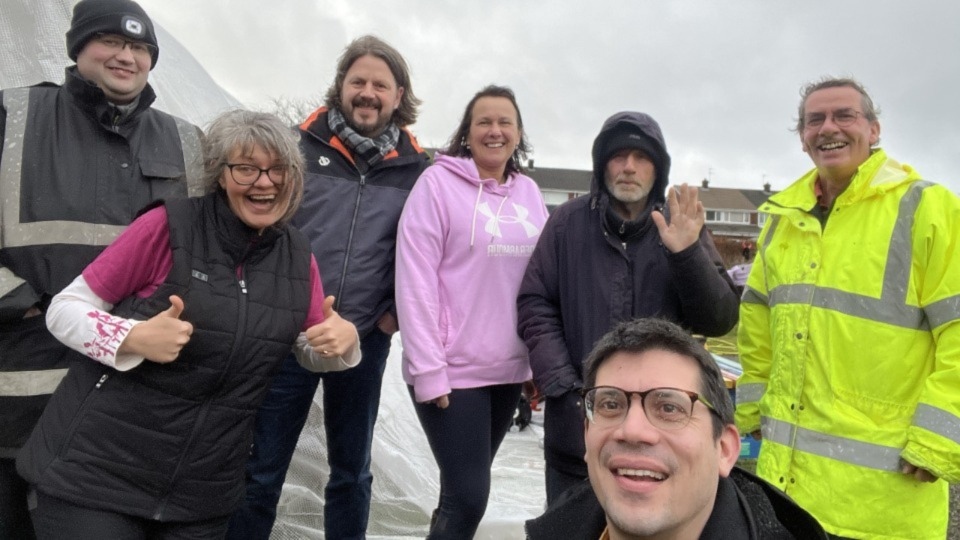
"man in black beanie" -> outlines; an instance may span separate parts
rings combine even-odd
[[[182,120],[150,108],[156,96],[146,80],[160,53],[153,24],[140,6],[131,0],[84,0],[76,4],[66,42],[69,55],[77,64],[66,69],[65,82],[60,86],[49,83],[0,91],[0,203],[0,383],[0,538],[33,538],[27,507],[27,486],[15,471],[14,458],[35,425],[49,397],[66,372],[68,349],[48,333],[43,317],[51,298],[68,284],[133,220],[138,211],[153,201],[200,194],[200,129]]]
[[[528,266],[518,296],[518,330],[528,347],[535,384],[546,397],[544,427],[547,503],[552,506],[562,492],[588,478],[584,459],[583,416],[578,393],[583,386],[582,364],[596,341],[617,323],[642,317],[656,317],[674,322],[690,332],[710,336],[725,335],[737,322],[738,298],[710,236],[704,227],[705,213],[694,188],[683,185],[672,189],[666,198],[670,161],[659,125],[648,114],[622,111],[607,119],[593,145],[593,177],[590,195],[571,200],[558,208],[546,224]]]

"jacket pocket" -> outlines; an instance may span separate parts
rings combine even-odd
[[[151,160],[140,160],[139,164],[141,173],[146,178],[152,180],[171,180],[180,178],[185,176],[185,169],[182,165],[163,161]]]

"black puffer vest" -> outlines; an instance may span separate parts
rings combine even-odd
[[[40,491],[81,505],[166,521],[193,521],[232,513],[244,490],[244,471],[256,412],[272,376],[303,327],[310,302],[310,250],[305,238],[293,228],[269,229],[259,236],[236,218],[220,194],[167,203],[173,266],[165,282],[148,299],[130,298],[118,305],[114,314],[144,320],[169,307],[169,295],[178,294],[184,301],[183,319],[194,324],[193,336],[176,361],[164,365],[148,361],[129,371],[122,373],[83,357],[77,359],[55,394],[18,460],[18,470]]]

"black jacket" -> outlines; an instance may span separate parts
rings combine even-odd
[[[245,492],[244,469],[250,448],[255,414],[272,377],[304,326],[310,302],[310,251],[305,238],[292,227],[270,228],[260,234],[246,227],[230,210],[220,192],[201,198],[167,203],[173,266],[164,283],[148,299],[130,298],[118,304],[114,314],[144,320],[169,307],[169,295],[181,295],[186,308],[181,317],[195,325],[193,334],[176,361],[163,364],[147,361],[123,373],[78,355],[17,460],[18,472],[41,492],[83,506],[164,521],[194,521],[230,514]]]
[[[692,332],[710,336],[723,335],[736,325],[739,300],[707,231],[703,230],[697,243],[678,253],[670,253],[662,244],[650,212],[663,207],[669,172],[669,157],[658,125],[643,113],[624,113],[612,117],[605,123],[593,146],[594,170],[591,193],[563,204],[552,214],[541,235],[522,282],[518,298],[518,331],[528,347],[535,384],[548,397],[545,409],[545,452],[548,462],[572,474],[587,477],[583,459],[583,425],[575,391],[583,386],[582,364],[596,341],[619,322],[642,317],[658,317],[673,321]],[[663,159],[645,209],[628,240],[622,241],[608,214],[609,198],[604,182],[605,165],[600,149],[612,130],[623,123],[640,129],[659,146]]]
[[[747,540],[808,540],[827,539],[826,533],[815,519],[780,491],[754,475],[735,467],[728,478],[720,478],[714,508],[700,536],[700,540],[724,540],[728,539]],[[585,480],[567,493],[541,516],[525,523],[528,540],[598,540],[607,525],[604,510],[600,505],[589,482]]]
[[[310,240],[312,249],[318,263],[325,293],[336,297],[335,308],[342,317],[355,325],[361,338],[373,329],[380,316],[387,311],[395,313],[394,298],[395,248],[398,222],[406,199],[416,180],[429,164],[429,158],[406,129],[401,130],[397,148],[372,168],[361,174],[347,149],[328,127],[326,108],[320,108],[300,125],[301,147],[307,162],[304,197],[293,222]]]
[[[24,393],[0,383],[0,456],[13,456],[29,434],[56,384],[56,374],[65,372],[67,350],[47,332],[42,315],[23,320],[24,313],[35,304],[44,310],[51,297],[64,288],[132,221],[138,211],[156,199],[169,200],[199,193],[199,130],[184,121],[150,107],[156,97],[149,85],[142,91],[135,110],[121,119],[100,88],[77,75],[75,66],[67,69],[64,86],[45,84],[23,89],[8,89],[0,93],[0,152],[5,165],[0,174],[0,188],[3,220],[0,241],[0,376],[24,371],[39,372],[29,378],[37,387]]]

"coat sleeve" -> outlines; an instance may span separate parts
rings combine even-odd
[[[735,419],[738,427],[742,433],[750,433],[760,428],[759,402],[766,390],[771,370],[772,356],[772,337],[770,323],[769,294],[766,282],[766,252],[760,247],[747,280],[740,306],[740,324],[738,330],[738,350],[743,373],[737,382]],[[773,220],[768,221],[757,242],[758,247],[766,244],[765,237],[773,232],[770,225]]]
[[[918,285],[918,303],[923,310],[932,333],[935,345],[933,369],[924,382],[911,425],[907,431],[907,441],[901,456],[912,464],[928,470],[938,477],[950,483],[960,482],[960,385],[960,248],[960,199],[940,186],[925,190],[923,202],[918,210],[914,227],[914,271],[923,273],[916,278]]]
[[[581,388],[583,384],[579,372],[571,361],[564,337],[564,322],[561,314],[560,297],[560,244],[563,237],[558,214],[554,214],[547,222],[532,255],[522,280],[518,295],[518,333],[528,347],[531,367],[535,383],[542,393],[549,397],[557,397],[569,391]]]
[[[444,240],[448,226],[448,216],[438,194],[431,183],[421,176],[408,197],[401,216],[398,228],[395,296],[407,373],[413,381],[416,402],[425,402],[450,393],[450,386],[446,371],[447,363],[442,339],[439,269],[443,258]]]
[[[708,336],[721,336],[730,331],[737,324],[739,303],[735,286],[724,268],[722,260],[707,230],[703,227],[698,241],[683,251],[667,255],[672,275],[679,293],[683,314],[684,323],[692,332]]]

